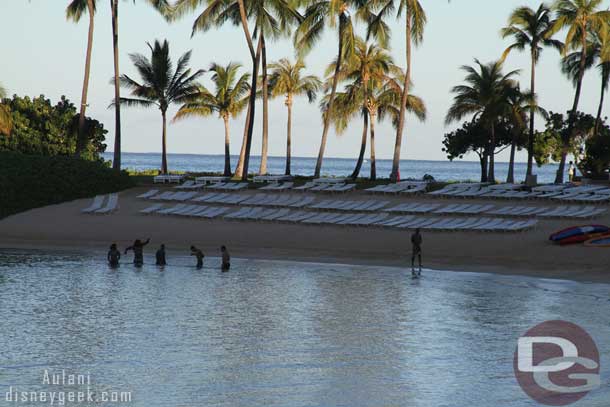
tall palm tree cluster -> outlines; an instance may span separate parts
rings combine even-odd
[[[509,120],[517,131],[525,129],[526,116],[530,116],[527,146],[528,154],[527,177],[533,174],[533,155],[535,139],[535,115],[546,117],[546,111],[537,105],[536,84],[536,67],[543,49],[549,47],[558,50],[562,56],[562,69],[574,83],[575,93],[569,114],[567,131],[563,134],[561,158],[555,181],[559,183],[563,182],[566,160],[575,128],[585,71],[597,63],[601,76],[601,94],[595,128],[595,132],[599,131],[605,93],[610,79],[610,11],[601,9],[602,0],[557,0],[551,7],[543,3],[536,10],[526,6],[515,9],[509,18],[508,25],[500,31],[503,38],[512,38],[512,44],[508,46],[499,60],[485,65],[476,60],[476,67],[462,67],[466,73],[465,84],[453,87],[454,101],[446,116],[447,124],[469,115],[481,120],[489,129],[489,144],[485,155],[488,166],[487,180],[494,181],[495,129],[499,120]],[[522,92],[515,78],[520,71],[513,71],[506,74],[502,72],[502,64],[513,50],[529,51],[531,60],[530,90]],[[514,180],[514,158],[515,140],[513,140],[511,151],[511,162],[508,178],[509,183]],[[552,38],[560,31],[566,31],[564,42]]]
[[[420,0],[145,0],[171,22],[195,13],[192,35],[231,24],[241,30],[250,57],[251,73],[241,73],[239,63],[212,64],[208,71],[215,89],[207,89],[197,81],[207,71],[189,69],[190,52],[183,55],[174,66],[169,57],[169,46],[166,41],[150,44],[150,59],[140,54],[129,54],[141,78],[137,80],[119,73],[118,13],[120,0],[110,0],[114,56],[115,122],[114,168],[120,168],[121,148],[120,105],[157,106],[162,114],[163,173],[167,171],[166,140],[167,109],[173,102],[180,105],[174,121],[194,116],[206,117],[216,113],[223,120],[225,131],[225,174],[247,179],[257,113],[257,98],[262,99],[262,144],[260,174],[266,174],[269,136],[269,100],[282,96],[287,109],[286,142],[286,174],[291,174],[292,116],[295,98],[305,97],[311,104],[321,92],[320,110],[323,123],[314,177],[321,174],[329,131],[333,126],[338,134],[343,133],[354,118],[361,117],[363,126],[359,155],[352,176],[359,177],[367,146],[370,150],[371,178],[376,179],[375,147],[377,122],[389,118],[395,130],[393,162],[390,178],[396,181],[400,176],[400,157],[406,134],[408,112],[421,121],[426,119],[426,106],[421,98],[413,94],[413,49],[423,42],[427,16]],[[514,181],[513,166],[517,141],[522,134],[527,134],[528,165],[527,176],[532,175],[536,114],[546,118],[546,111],[537,105],[536,84],[536,68],[543,49],[551,47],[560,51],[563,57],[563,71],[574,81],[575,93],[569,116],[569,130],[563,141],[564,147],[556,181],[562,182],[566,158],[579,104],[585,70],[597,65],[601,74],[600,99],[596,127],[600,126],[605,93],[610,82],[610,11],[601,10],[602,0],[557,0],[551,5],[542,4],[536,9],[525,6],[514,9],[500,35],[512,41],[497,61],[461,67],[465,73],[464,84],[453,87],[454,101],[446,116],[447,123],[469,117],[480,121],[490,133],[486,154],[486,179],[495,181],[496,128],[500,123],[510,122],[514,132],[508,181]],[[78,22],[84,14],[90,17],[79,127],[82,132],[86,109],[95,15],[98,0],[71,0],[67,9],[67,17]],[[325,81],[306,73],[305,57],[318,43],[327,29],[336,35],[336,57],[328,64]],[[517,79],[520,71],[503,72],[503,63],[513,51],[529,51],[531,58],[530,88],[522,91]],[[403,68],[392,57],[388,49],[391,19],[398,19],[404,28],[405,54]],[[233,172],[230,158],[230,119],[246,113],[239,159]],[[281,38],[292,38],[296,60],[267,61],[268,47]],[[366,27],[363,36],[357,35],[356,22]],[[131,91],[130,97],[120,97],[121,86]],[[560,32],[566,32],[564,42],[552,38]]]

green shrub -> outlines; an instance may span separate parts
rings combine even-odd
[[[11,152],[0,152],[0,218],[29,209],[102,194],[119,191],[134,186],[127,172],[116,173],[100,161],[88,161],[70,157],[58,156],[53,157],[28,155]]]

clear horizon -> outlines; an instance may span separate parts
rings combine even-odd
[[[485,62],[498,58],[509,43],[500,38],[499,30],[504,26],[511,10],[526,3],[535,8],[541,3],[516,0],[497,2],[472,0],[465,2],[427,2],[423,4],[429,17],[423,44],[414,51],[414,93],[424,98],[428,108],[428,122],[421,124],[409,115],[402,159],[446,160],[441,143],[444,134],[458,127],[459,123],[444,127],[444,116],[451,101],[450,87],[461,83],[464,75],[458,68],[478,58]],[[5,37],[20,38],[4,45],[4,62],[0,67],[0,81],[10,94],[37,96],[42,94],[54,101],[64,94],[77,106],[80,101],[88,19],[75,24],[65,19],[65,4],[33,1],[4,3],[0,17],[0,28]],[[213,62],[225,64],[231,61],[243,63],[245,72],[249,70],[249,58],[240,28],[227,25],[221,29],[197,34],[191,38],[191,28],[195,13],[169,25],[152,7],[142,3],[120,2],[120,63],[122,73],[134,75],[128,53],[147,53],[146,42],[168,38],[173,61],[188,50],[193,49],[192,68],[207,68]],[[101,121],[108,131],[109,148],[114,134],[114,113],[107,108],[114,90],[108,81],[113,75],[110,15],[107,3],[99,3],[96,16],[88,115]],[[223,125],[220,119],[213,117],[206,119],[192,119],[168,126],[168,153],[190,152],[197,154],[221,154],[223,150]],[[157,109],[136,109],[124,107],[122,111],[123,151],[142,152],[160,152],[161,118]],[[537,88],[542,106],[551,111],[564,112],[570,108],[574,91],[571,84],[560,72],[558,52],[548,49],[543,52],[538,68]],[[293,156],[316,157],[319,145],[321,122],[317,102],[310,105],[302,98],[295,102],[293,122]],[[362,123],[356,118],[343,136],[336,137],[331,130],[326,153],[327,157],[350,158],[357,156]],[[286,113],[282,97],[270,102],[270,126],[269,155],[284,155]],[[308,72],[321,75],[336,52],[335,34],[327,29],[322,41],[307,58]],[[596,70],[590,70],[585,77],[580,110],[590,113],[596,112],[599,95],[599,80]],[[395,132],[387,122],[378,125],[377,158],[391,158]],[[404,66],[404,45],[401,22],[392,20],[391,52],[397,64]],[[509,58],[505,70],[522,69],[520,79],[525,89],[529,84],[529,56],[515,51]],[[288,39],[269,44],[269,61],[287,57],[294,59],[292,45]],[[240,149],[244,119],[243,115],[231,122],[231,151],[234,155]],[[260,115],[258,115],[252,154],[260,154]],[[508,161],[508,151],[498,154],[498,161]],[[517,153],[517,161],[525,161],[525,151]],[[363,24],[358,24],[358,33],[363,35]],[[476,161],[476,156],[466,156],[467,161]],[[28,15],[27,25],[19,17]],[[542,129],[543,123],[538,118],[537,127]],[[209,74],[203,82],[209,86]]]

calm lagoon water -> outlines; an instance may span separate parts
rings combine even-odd
[[[516,339],[534,325],[549,319],[562,319],[582,325],[597,342],[602,358],[602,386],[575,405],[580,406],[607,406],[610,399],[610,333],[608,326],[610,285],[569,282],[482,274],[427,271],[421,280],[411,280],[406,270],[366,266],[328,265],[234,259],[231,273],[219,273],[217,258],[206,258],[206,269],[195,270],[192,257],[170,258],[171,264],[162,271],[147,263],[140,271],[128,264],[110,271],[100,254],[0,251],[0,308],[3,322],[0,331],[0,406],[29,404],[6,402],[5,395],[11,386],[19,391],[62,391],[65,387],[42,385],[44,371],[89,374],[93,387],[99,391],[130,391],[133,397],[129,406],[435,406],[537,406],[522,393],[511,371]]]

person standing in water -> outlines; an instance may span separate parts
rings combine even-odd
[[[124,252],[126,255],[129,250],[133,250],[134,254],[134,261],[133,261],[136,266],[142,266],[144,262],[143,257],[143,250],[144,246],[148,244],[150,242],[150,238],[149,238],[144,242],[143,242],[139,239],[135,240],[132,246],[127,247]]]
[[[423,239],[420,233],[420,229],[418,227],[411,236],[412,250],[412,275],[417,276],[421,275],[422,263],[422,247]],[[415,258],[417,255],[419,262],[419,270],[420,271],[416,272],[415,267]]]
[[[230,267],[230,255],[225,245],[221,246],[222,262],[221,269],[224,273],[225,272],[229,271]]]
[[[164,244],[161,244],[160,248],[157,250],[156,255],[156,265],[159,266],[164,266],[168,263],[166,263],[165,246]]]
[[[121,255],[119,249],[118,251],[116,243],[111,244],[111,245],[107,255],[107,259],[110,266],[113,267],[118,267]]]
[[[201,250],[192,245],[190,248],[192,256],[196,256],[197,262],[196,267],[200,270],[203,266],[203,260],[205,256]]]

